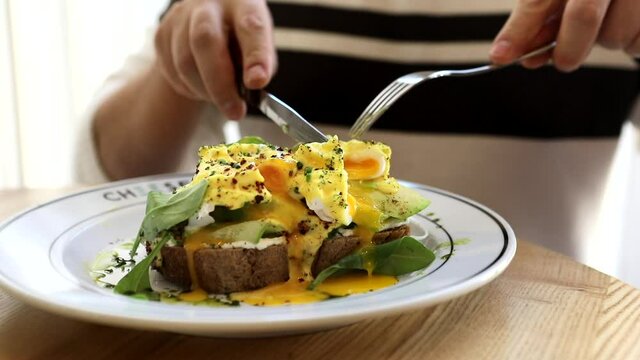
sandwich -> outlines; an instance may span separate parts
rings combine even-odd
[[[214,294],[231,294],[232,298],[256,305],[316,301],[336,295],[322,290],[323,285],[354,270],[360,272],[359,276],[349,278],[351,289],[357,281],[365,282],[364,292],[395,283],[396,276],[424,268],[433,261],[434,254],[410,236],[409,218],[428,206],[430,202],[417,192],[402,185],[389,175],[391,148],[379,142],[354,140],[344,141],[332,136],[327,142],[300,144],[293,148],[276,147],[257,137],[247,137],[235,143],[200,147],[198,165],[190,183],[170,194],[149,192],[146,213],[131,253],[146,251],[147,255],[115,287],[116,292],[129,295],[150,290],[148,274],[150,268],[160,273],[168,281],[184,291],[179,298],[186,301],[201,301]],[[371,281],[376,276],[385,280],[380,282]],[[393,256],[406,253],[412,256]]]

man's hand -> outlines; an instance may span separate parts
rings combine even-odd
[[[557,45],[552,54],[542,55],[524,62],[523,65],[532,68],[546,64],[551,57],[557,69],[564,71],[574,71],[585,60],[596,41],[609,49],[622,49],[633,56],[640,56],[640,1],[636,0],[519,0],[513,12],[494,41],[490,54],[491,60],[496,63],[508,63],[530,50],[556,39]]]
[[[264,0],[185,0],[173,5],[162,21],[155,36],[155,44],[158,56],[158,65],[164,77],[175,91],[188,98],[212,102],[230,119],[240,119],[246,113],[246,105],[238,94],[230,45],[236,39],[240,48],[243,66],[243,82],[248,89],[257,89],[266,86],[275,72],[276,58],[272,35],[272,19]]]

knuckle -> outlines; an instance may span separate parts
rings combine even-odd
[[[595,0],[586,0],[581,2],[579,6],[575,6],[567,10],[568,14],[567,13],[568,18],[580,24],[590,27],[595,27],[599,25],[602,20],[604,16],[605,9]]]
[[[264,63],[268,58],[268,52],[266,48],[261,47],[257,47],[247,52],[244,57],[244,61],[246,66],[250,66],[259,63]]]
[[[193,24],[190,33],[190,45],[197,48],[209,47],[213,43],[221,36],[217,29],[214,16],[209,8],[202,7],[194,11],[192,19]]]
[[[268,24],[267,20],[262,17],[258,12],[254,11],[250,11],[241,15],[238,22],[238,28],[239,30],[250,34],[263,32],[267,30]]]
[[[209,47],[213,44],[218,40],[219,35],[214,26],[209,22],[199,22],[194,25],[191,34],[190,39],[191,45],[195,48],[205,48]]]

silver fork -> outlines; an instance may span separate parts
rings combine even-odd
[[[444,77],[461,77],[477,75],[489,72],[519,63],[524,60],[543,54],[557,46],[555,41],[528,53],[520,57],[511,63],[499,65],[495,64],[491,64],[470,69],[458,70],[422,71],[405,75],[395,80],[379,93],[363,112],[350,129],[350,136],[353,138],[358,138],[372,126],[374,122],[396,102],[399,98],[416,85],[428,80]]]

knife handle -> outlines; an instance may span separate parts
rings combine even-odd
[[[239,91],[242,98],[246,101],[248,105],[258,108],[261,101],[263,97],[263,90],[252,90],[248,89],[243,85],[242,78],[240,78],[238,86]]]
[[[239,94],[245,101],[249,105],[258,108],[263,96],[263,90],[254,90],[246,88],[243,81],[243,67],[241,51],[237,40],[232,38],[230,41],[230,51],[234,67],[236,84]]]

